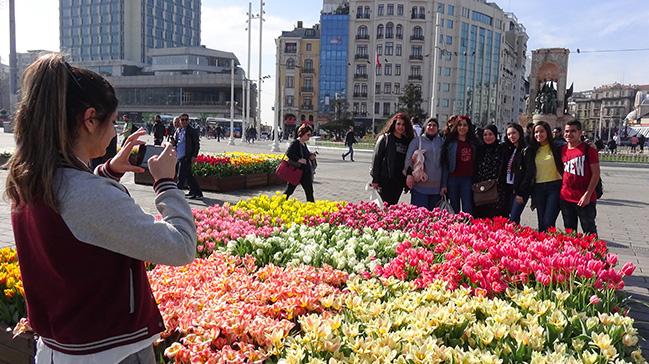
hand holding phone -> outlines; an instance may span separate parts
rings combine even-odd
[[[154,180],[165,178],[175,179],[176,155],[175,148],[169,143],[167,143],[162,151],[158,155],[154,155],[147,160],[148,168]]]

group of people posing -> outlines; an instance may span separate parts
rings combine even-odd
[[[404,113],[398,113],[388,120],[376,143],[371,169],[372,187],[377,189],[382,199],[389,204],[396,204],[404,192],[411,192],[411,204],[430,209],[436,208],[442,199],[448,199],[455,213],[462,211],[479,218],[502,216],[518,223],[526,205],[531,199],[531,208],[537,210],[538,230],[545,231],[554,226],[561,211],[565,228],[576,230],[579,221],[583,232],[596,234],[596,201],[601,191],[601,185],[598,153],[594,145],[583,142],[581,122],[574,120],[567,122],[563,129],[564,142],[555,141],[550,125],[543,121],[534,122],[527,137],[519,124],[507,124],[505,142],[499,142],[499,131],[495,125],[489,125],[477,135],[469,116],[451,116],[442,132],[435,117],[427,120],[420,135],[415,135],[412,121]]]

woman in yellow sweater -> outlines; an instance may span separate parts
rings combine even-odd
[[[550,125],[542,120],[533,124],[533,136],[530,141],[530,145],[524,150],[524,177],[523,188],[532,198],[532,206],[537,208],[538,231],[545,231],[554,226],[559,213],[559,201],[562,179],[563,166],[561,156],[561,146],[554,142]]]

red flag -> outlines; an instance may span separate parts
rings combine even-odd
[[[376,67],[380,68],[381,66],[381,64],[378,52],[376,52],[376,58],[375,63]]]

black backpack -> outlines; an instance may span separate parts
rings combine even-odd
[[[601,171],[600,173],[600,177],[596,186],[595,191],[595,192],[597,199],[601,198],[603,194],[603,183],[601,177]],[[585,156],[585,163],[588,168],[590,168],[590,164],[588,162],[588,148],[592,148],[592,146],[588,143],[586,143]]]

